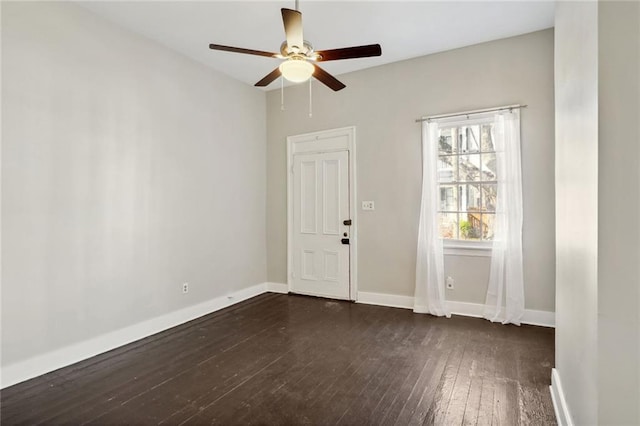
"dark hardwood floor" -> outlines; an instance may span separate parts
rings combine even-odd
[[[364,305],[299,296],[265,294],[186,324],[1,391],[1,425],[28,424],[350,424],[525,425],[556,424],[548,387],[554,358],[554,329],[529,326],[505,326],[474,318],[456,317],[449,319],[414,314],[407,310]]]

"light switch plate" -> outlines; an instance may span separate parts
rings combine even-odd
[[[362,210],[375,210],[374,201],[362,201]]]

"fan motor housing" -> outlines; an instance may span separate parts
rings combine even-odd
[[[289,50],[288,45],[286,39],[281,45],[280,50],[281,54],[286,57],[293,55],[297,55],[309,57],[313,55],[314,50],[312,44],[306,40],[303,41],[303,47],[299,51]]]

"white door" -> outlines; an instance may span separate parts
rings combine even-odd
[[[293,168],[293,264],[292,291],[297,293],[343,299],[350,299],[350,258],[349,241],[350,233],[349,218],[349,151],[337,152],[298,154],[294,155]]]

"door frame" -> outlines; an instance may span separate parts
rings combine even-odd
[[[296,135],[287,137],[287,280],[288,290],[292,291],[293,265],[293,184],[292,179],[293,175],[294,155],[299,154],[317,154],[330,152],[347,151],[349,167],[349,212],[352,223],[349,233],[350,242],[349,247],[349,263],[350,267],[349,276],[350,283],[349,298],[352,302],[357,300],[357,232],[358,226],[356,202],[357,198],[356,174],[356,126],[347,127]],[[338,142],[334,138],[339,138]]]

